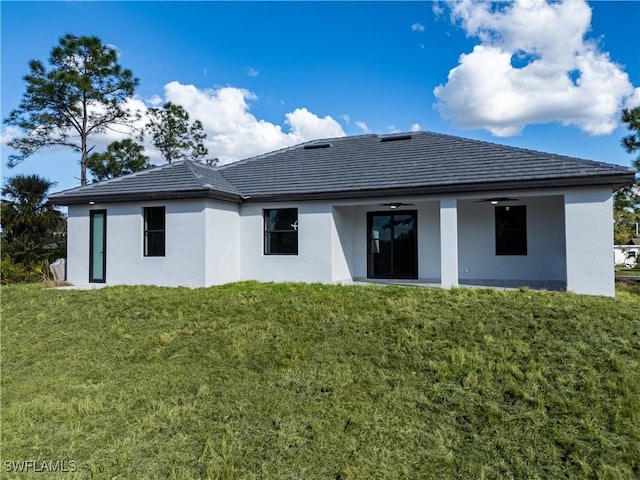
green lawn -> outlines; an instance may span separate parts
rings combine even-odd
[[[38,467],[73,466],[76,472],[50,474],[54,478],[131,479],[522,479],[640,479],[640,285],[622,284],[616,299],[547,292],[456,289],[451,291],[405,287],[348,287],[315,285],[243,283],[197,290],[147,287],[117,287],[91,291],[56,291],[34,286],[2,287],[1,414],[1,478],[50,478],[34,471],[10,473],[11,462],[33,460]]]

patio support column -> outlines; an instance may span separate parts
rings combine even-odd
[[[615,295],[613,237],[613,219],[612,210],[613,206],[611,188],[607,186],[578,189],[565,193],[565,222],[567,290],[575,293],[611,296]]]
[[[458,230],[457,207],[457,200],[454,198],[445,198],[440,200],[440,228],[441,284],[442,288],[449,288],[458,286]]]

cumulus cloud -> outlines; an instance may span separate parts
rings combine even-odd
[[[246,71],[248,76],[252,77],[256,77],[259,76],[259,71],[251,67],[248,67]]]
[[[415,32],[424,32],[425,30],[425,26],[419,23],[415,23],[411,25],[411,30]]]
[[[348,114],[343,114],[339,117],[347,124],[351,123],[350,122],[350,115]]]
[[[357,127],[365,133],[370,133],[370,130],[368,126],[365,122],[361,121],[356,121],[355,124]]]
[[[422,130],[422,128],[420,124],[418,123],[413,123],[410,128],[412,132],[417,132]]]
[[[314,139],[345,136],[345,132],[337,121],[330,116],[321,117],[305,108],[298,108],[286,114],[282,125],[256,118],[250,111],[250,102],[258,99],[256,95],[245,89],[233,87],[225,87],[213,89],[201,89],[175,81],[165,85],[165,94],[166,100],[183,106],[192,119],[199,119],[202,123],[207,136],[206,146],[209,151],[210,156],[218,158],[222,164]]]
[[[544,0],[520,0],[507,4],[463,0],[450,4],[452,21],[460,23],[468,35],[479,40],[472,52],[460,56],[458,65],[449,72],[447,82],[433,89],[437,100],[436,107],[444,118],[452,119],[457,126],[472,128],[485,128],[497,136],[518,135],[527,124],[559,122],[565,125],[573,125],[592,135],[609,134],[616,128],[619,109],[632,96],[640,96],[630,83],[628,75],[601,50],[597,42],[584,38],[590,28],[591,10],[584,0],[567,0],[549,3]]]

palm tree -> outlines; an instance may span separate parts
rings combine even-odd
[[[64,243],[64,233],[65,223],[63,214],[47,203],[47,195],[50,188],[56,184],[36,174],[30,175],[17,175],[7,179],[6,183],[2,190],[2,202],[0,206],[0,224],[2,228],[2,256],[8,255],[13,262],[27,266],[59,255]]]

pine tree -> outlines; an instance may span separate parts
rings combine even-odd
[[[131,71],[120,66],[115,50],[103,44],[99,38],[67,34],[61,38],[58,45],[52,49],[49,59],[49,69],[40,61],[33,60],[29,62],[30,73],[24,77],[26,89],[18,108],[13,110],[4,121],[8,125],[17,127],[25,134],[8,142],[8,146],[19,152],[9,156],[9,167],[13,166],[45,148],[57,146],[69,147],[80,153],[81,185],[87,184],[86,170],[89,153],[94,148],[90,144],[91,137],[118,126],[131,126],[134,117],[123,107],[123,102],[133,95],[138,79],[134,78]]]

